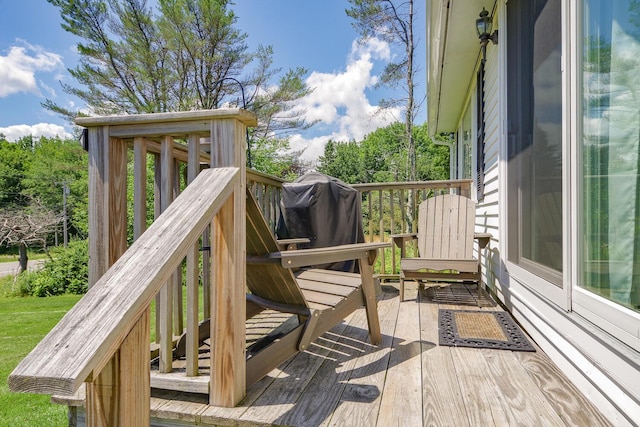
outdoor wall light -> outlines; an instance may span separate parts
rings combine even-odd
[[[492,17],[488,16],[488,12],[483,6],[483,9],[479,15],[481,17],[476,20],[476,28],[478,37],[479,37],[481,46],[485,48],[490,39],[494,45],[498,43],[498,31],[496,30],[491,34],[492,24]]]

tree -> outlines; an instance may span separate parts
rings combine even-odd
[[[253,168],[259,171],[282,178],[288,181],[293,181],[304,172],[307,166],[299,160],[300,152],[291,152],[289,144],[287,139],[269,138],[261,138],[252,142],[252,150]]]
[[[15,246],[19,247],[19,272],[26,271],[28,261],[27,252],[27,248],[33,246],[40,246],[46,250],[47,246],[47,239],[55,230],[61,220],[61,216],[50,210],[45,207],[36,200],[32,200],[30,206],[26,208],[15,208],[7,210],[3,210],[0,214],[0,245]]]
[[[419,109],[414,99],[415,76],[416,70],[414,65],[415,47],[413,32],[413,0],[348,0],[352,7],[346,10],[347,15],[354,19],[353,26],[360,34],[364,40],[372,38],[379,38],[393,45],[401,46],[404,50],[404,55],[399,55],[397,61],[387,64],[380,78],[378,85],[388,85],[392,87],[402,87],[405,93],[404,97],[381,101],[381,107],[404,106],[405,126],[404,138],[407,140],[408,180],[412,181],[416,180],[417,164],[416,146],[413,133],[414,120]]]
[[[265,137],[274,133],[308,126],[303,117],[304,112],[292,109],[291,101],[306,95],[309,91],[303,79],[306,69],[290,70],[280,77],[278,86],[271,83],[282,70],[272,68],[272,47],[259,47],[256,52],[249,52],[246,42],[247,35],[235,28],[237,17],[230,8],[231,0],[158,0],[155,9],[147,5],[147,0],[47,0],[59,9],[63,20],[62,28],[83,40],[76,45],[80,55],[79,66],[69,71],[79,86],[63,85],[63,90],[82,99],[94,114],[119,114],[163,112],[218,108],[226,104],[244,107],[255,112],[260,119],[256,134]],[[69,118],[79,115],[47,100],[44,106]],[[252,72],[245,71],[253,64],[257,64]]]
[[[72,225],[76,233],[86,236],[88,226],[86,219],[88,192],[88,156],[76,140],[64,140],[57,138],[48,138],[42,137],[33,142],[28,150],[30,160],[23,173],[22,186],[22,194],[31,199],[37,199],[42,206],[54,212],[61,212],[66,209]],[[63,206],[65,188],[67,189],[66,206]]]
[[[9,142],[0,137],[0,209],[4,210],[7,209],[25,205],[26,201],[22,197],[24,172],[29,166],[30,161],[29,150],[32,142],[30,137],[24,138],[15,143]]]
[[[320,157],[318,170],[327,175],[334,177],[351,184],[365,181],[362,180],[362,157],[360,145],[354,140],[344,143],[329,140],[325,146],[324,155]]]
[[[402,123],[397,122],[366,135],[362,141],[345,143],[330,141],[326,144],[323,156],[320,158],[318,170],[324,173],[342,180],[348,183],[359,183],[405,181],[409,178],[409,168],[407,160],[407,149],[404,136],[404,127]],[[448,179],[449,171],[449,154],[448,147],[434,144],[428,134],[427,124],[414,127],[413,138],[416,142],[416,150],[419,155],[416,170],[416,179],[423,181]]]

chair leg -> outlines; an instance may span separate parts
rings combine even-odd
[[[359,261],[359,266],[362,283],[362,291],[364,299],[364,303],[370,335],[370,340],[373,345],[379,345],[381,341],[381,331],[378,312],[377,303],[373,280],[373,270],[371,266],[368,262],[368,258],[361,258]]]
[[[404,278],[402,274],[401,274],[399,282],[399,289],[400,293],[399,294],[400,302],[403,302],[404,300]]]

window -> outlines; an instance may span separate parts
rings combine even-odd
[[[583,10],[582,93],[582,205],[581,238],[579,242],[581,264],[580,287],[636,311],[640,311],[640,44],[640,5],[635,0],[585,0]]]
[[[508,148],[507,183],[508,259],[549,282],[561,286],[563,265],[562,220],[562,110],[561,35],[561,0],[531,0],[527,1],[511,1],[507,4],[508,42],[507,50]]]

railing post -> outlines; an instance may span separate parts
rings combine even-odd
[[[126,250],[127,216],[126,208],[127,180],[127,142],[117,138],[108,138],[108,125],[90,129],[89,155],[91,164],[89,183],[91,198],[90,202],[89,221],[92,232],[90,243],[90,276],[89,287],[93,286],[106,271]],[[142,425],[149,424],[149,404],[150,400],[148,358],[149,326],[148,316],[146,312],[131,331],[116,354],[99,372],[95,372],[91,382],[87,383],[86,403],[87,413],[87,424],[93,426],[104,426],[119,425],[123,419],[134,419]]]
[[[233,407],[246,395],[245,333],[246,253],[246,204],[245,125],[238,118],[212,120],[211,129],[211,167],[233,166],[240,168],[240,179],[234,187],[233,194],[221,209],[212,222],[212,257],[211,328],[211,367],[210,400],[211,405]]]

